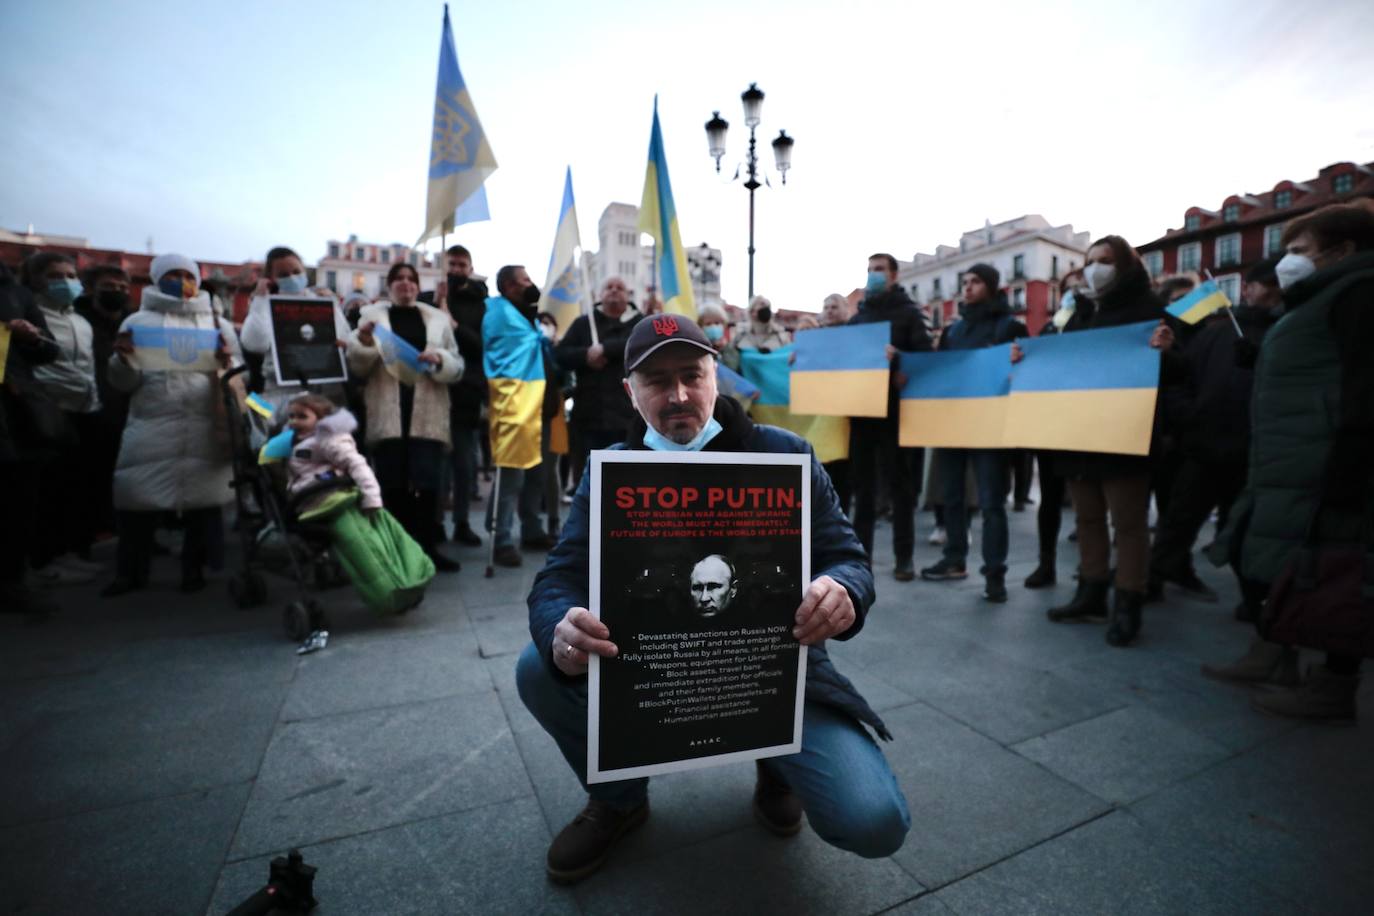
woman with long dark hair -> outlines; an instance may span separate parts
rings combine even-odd
[[[366,440],[388,509],[434,561],[440,572],[456,572],[461,566],[436,550],[442,465],[451,446],[449,384],[460,379],[464,366],[446,312],[418,301],[419,277],[415,266],[402,262],[393,264],[386,277],[390,299],[362,309],[346,350],[349,368],[363,383],[368,422]],[[418,369],[396,354],[402,348],[397,339],[416,351]]]

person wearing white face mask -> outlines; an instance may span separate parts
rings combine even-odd
[[[89,561],[89,551],[95,535],[91,507],[100,497],[91,487],[99,479],[91,448],[82,445],[92,441],[100,407],[91,324],[73,308],[75,300],[83,292],[74,261],[65,254],[45,252],[32,255],[23,265],[21,277],[34,296],[60,354],[57,360],[35,367],[33,373],[60,422],[64,435],[54,460],[42,464],[39,499],[43,510],[39,513],[32,559],[37,582],[56,585],[87,581],[102,567]]]
[[[1309,549],[1319,558],[1313,591],[1324,604],[1363,601],[1366,614],[1370,602],[1357,575],[1343,590],[1327,577],[1328,566],[1319,559],[1334,544],[1363,557],[1365,571],[1374,563],[1374,361],[1368,352],[1374,336],[1374,209],[1364,203],[1327,207],[1290,222],[1281,240],[1287,251],[1275,269],[1287,311],[1262,340],[1255,370],[1247,485],[1209,556],[1216,563],[1230,562],[1247,584],[1242,593],[1253,607],[1279,611],[1270,585],[1292,569],[1300,550]],[[1307,637],[1327,637],[1325,664],[1312,666],[1300,687],[1255,695],[1251,705],[1266,714],[1354,725],[1361,656],[1368,647],[1311,625]],[[1241,683],[1294,683],[1297,678],[1296,649],[1256,637],[1246,655],[1228,666],[1203,667],[1206,676]]]
[[[1095,453],[1056,451],[1053,458],[1056,469],[1066,479],[1076,514],[1081,573],[1075,596],[1068,604],[1050,609],[1047,616],[1053,622],[1111,618],[1106,638],[1111,646],[1128,646],[1138,635],[1148,579],[1149,547],[1148,512],[1151,474],[1150,457]],[[1135,250],[1122,237],[1112,235],[1096,240],[1088,250],[1083,271],[1087,295],[1077,297],[1073,315],[1066,323],[1063,333],[1163,320],[1165,312],[1151,288],[1149,275]],[[1107,601],[1113,539],[1107,523],[1110,515],[1116,546],[1115,597],[1109,612]],[[1161,323],[1149,344],[1164,350],[1173,343],[1167,327]],[[1024,359],[1024,352],[1013,343],[1012,362]]]
[[[277,384],[273,367],[273,335],[270,301],[272,295],[312,298],[319,298],[318,294],[310,288],[304,263],[298,254],[290,248],[279,246],[269,250],[265,258],[261,276],[256,286],[241,331],[240,342],[253,368],[253,387],[275,405],[279,405],[300,391],[299,387],[281,389]],[[342,349],[346,347],[351,332],[350,325],[336,301],[334,307],[334,335],[337,345]],[[338,402],[343,401],[343,390],[341,386],[316,386],[313,390]]]

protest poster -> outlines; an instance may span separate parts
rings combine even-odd
[[[800,752],[806,656],[792,635],[795,613],[810,577],[810,455],[706,452],[683,453],[610,450],[591,453],[590,611],[605,623],[621,654],[611,659],[592,658],[589,670],[588,782],[601,782],[653,775]]]
[[[312,385],[346,381],[347,375],[343,352],[336,345],[335,305],[331,299],[321,298],[272,296],[270,300],[274,370],[278,387]]]
[[[220,369],[217,353],[221,345],[221,337],[219,329],[152,326],[133,324],[125,326],[131,333],[134,350],[134,359],[142,371],[170,371],[211,372]]]

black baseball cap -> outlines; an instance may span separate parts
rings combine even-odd
[[[625,359],[626,372],[632,372],[650,356],[664,346],[677,343],[694,346],[715,357],[718,352],[697,324],[690,319],[680,315],[660,314],[646,317],[637,323],[626,342]]]

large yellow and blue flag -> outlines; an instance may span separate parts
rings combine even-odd
[[[555,237],[540,308],[554,316],[561,332],[566,332],[571,323],[582,313],[584,288],[581,266],[578,261],[580,238],[575,207],[570,167],[568,167]]]
[[[498,166],[478,118],[458,65],[447,7],[445,3],[440,50],[428,175],[428,184],[425,229],[417,244],[452,231],[456,225],[490,219],[483,182]]]
[[[657,247],[657,262],[655,266],[659,296],[666,312],[684,315],[695,319],[697,313],[685,251],[682,242],[669,176],[655,95],[653,120],[644,188],[640,208],[638,230],[654,237]]]
[[[755,350],[741,350],[741,373],[760,393],[749,412],[756,421],[790,430],[810,442],[821,463],[847,458],[849,453],[849,417],[794,414],[790,406],[790,362],[795,346],[789,346],[765,354]]]
[[[1159,376],[1160,353],[1148,346],[1155,322],[1018,340],[1025,357],[1013,367],[1010,361],[1010,345],[974,350],[903,354],[899,365],[907,380],[901,392],[899,443],[904,446],[968,448],[1024,448],[1146,455],[1150,448]]]
[[[1189,293],[1167,307],[1167,311],[1175,317],[1188,324],[1196,324],[1221,308],[1228,308],[1233,304],[1214,280],[1208,279],[1197,286]]]
[[[514,304],[500,295],[486,299],[486,309],[482,324],[484,370],[488,381],[490,438],[493,464],[499,467],[526,469],[541,464],[541,424],[545,385],[542,354],[542,335]]]
[[[899,412],[899,444],[906,447],[1003,448],[1011,369],[1009,345],[990,348],[920,353],[901,353],[899,366],[906,379],[900,393]]]
[[[886,417],[891,369],[884,350],[890,339],[890,321],[869,324],[809,330],[796,335],[794,341],[796,356],[790,376],[790,403],[793,410],[803,414],[856,417]]]
[[[1150,449],[1160,373],[1160,352],[1148,346],[1156,322],[1144,322],[1130,325],[1019,340],[1025,357],[1013,368],[1006,417],[1006,446],[1011,447],[1147,455]]]

